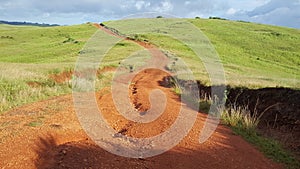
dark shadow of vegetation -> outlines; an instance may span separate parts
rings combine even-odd
[[[38,160],[35,161],[35,164],[36,168],[52,168],[53,162],[54,164],[54,160],[53,158],[55,154],[54,153],[56,152],[52,151],[59,145],[56,142],[55,138],[53,136],[49,135],[49,136],[43,138],[39,138],[39,140],[36,144],[36,148],[35,151],[38,156]]]
[[[225,97],[226,101],[225,105],[227,108],[234,107],[239,107],[248,110],[252,115],[261,116],[258,126],[258,133],[279,141],[290,150],[296,154],[300,159],[300,103],[299,105],[300,97],[300,90],[280,87],[270,88],[252,89],[244,87],[218,86],[205,86],[199,81],[197,81],[197,85],[198,89],[193,91],[199,91],[200,103],[200,108],[196,107],[198,111],[207,113],[210,108],[210,101],[213,98],[211,94],[212,88],[219,93],[218,99]],[[165,77],[163,80],[159,81],[159,85],[170,88],[179,87],[174,83],[178,83],[185,88],[189,88],[190,81],[188,81],[177,79],[175,81],[173,77]],[[196,108],[188,104],[186,104],[192,108]],[[219,92],[225,89],[225,92]]]
[[[299,102],[300,100],[300,90],[279,87],[277,88],[270,88],[252,89],[240,87],[233,87],[227,86],[226,89],[226,107],[240,107],[248,109],[252,115],[257,113],[257,117],[261,115],[260,121],[258,125],[258,132],[268,137],[274,138],[284,144],[287,148],[296,153],[296,155],[300,157],[300,106]],[[211,91],[212,87],[201,84],[201,82],[198,82],[200,98],[211,97]],[[213,86],[214,88],[218,88],[220,86]]]

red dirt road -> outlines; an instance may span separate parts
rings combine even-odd
[[[282,168],[282,166],[273,162],[265,157],[257,150],[239,136],[235,135],[225,126],[219,125],[216,131],[208,141],[203,144],[198,144],[199,135],[206,117],[204,114],[199,113],[195,124],[191,131],[176,147],[165,153],[151,158],[143,159],[133,159],[121,157],[111,154],[96,145],[88,137],[80,126],[73,108],[72,97],[68,96],[59,97],[46,101],[36,103],[16,109],[1,116],[0,124],[7,124],[7,126],[1,128],[0,161],[1,168],[163,168],[161,169],[178,168],[244,168]],[[109,123],[118,131],[127,128],[123,134],[138,137],[147,137],[155,135],[167,129],[172,123],[176,117],[176,113],[180,104],[178,100],[171,90],[158,85],[158,80],[161,80],[166,74],[157,70],[148,70],[137,75],[134,79],[135,83],[138,88],[136,97],[139,97],[138,102],[142,104],[141,109],[147,108],[148,102],[146,95],[153,87],[159,88],[167,93],[168,104],[164,114],[154,122],[144,125],[130,122],[119,115],[114,106],[111,94],[108,89],[100,91],[97,95],[97,100],[103,114]],[[43,123],[39,126],[33,127],[27,125],[32,121],[38,121],[39,118]],[[137,100],[133,96],[131,100]]]
[[[267,169],[271,168],[275,169],[283,168],[282,165],[276,163],[267,158],[255,148],[240,137],[236,135],[229,129],[223,125],[219,125],[213,135],[203,144],[199,144],[199,135],[206,118],[206,114],[198,113],[195,124],[187,136],[176,146],[167,152],[154,157],[143,159],[134,159],[117,156],[112,154],[97,146],[85,133],[79,123],[75,112],[71,95],[67,95],[40,102],[21,107],[6,113],[0,116],[0,168],[101,168],[145,168],[154,169],[158,168],[163,169],[177,168],[182,169],[196,168],[219,169],[217,168],[241,169],[248,168]],[[139,73],[134,77],[133,82],[128,91],[131,102],[141,111],[148,110],[150,105],[148,97],[150,92],[154,89],[159,89],[164,92],[168,101],[164,113],[156,120],[147,124],[141,124],[130,121],[121,116],[115,108],[110,89],[106,88],[96,94],[98,104],[103,115],[109,123],[116,131],[129,136],[143,138],[156,135],[168,129],[177,117],[181,103],[179,97],[172,92],[172,89],[164,87],[159,84],[168,73],[162,71],[157,69],[147,69]]]

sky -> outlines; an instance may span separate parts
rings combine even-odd
[[[64,25],[79,24],[89,22],[99,22],[111,20],[121,19],[129,15],[134,14],[148,12],[154,12],[168,14],[181,18],[193,18],[197,16],[204,18],[208,18],[210,16],[216,16],[233,20],[241,20],[260,23],[296,28],[300,29],[300,0],[159,0],[161,1],[155,0],[51,0],[47,1],[39,0],[0,0],[0,20],[13,21],[20,21],[56,24]]]

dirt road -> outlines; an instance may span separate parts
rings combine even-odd
[[[134,159],[117,156],[109,153],[96,145],[84,132],[79,123],[74,109],[71,95],[66,95],[28,105],[15,109],[0,116],[0,167],[3,168],[149,168],[154,169],[159,168],[163,169],[178,168],[186,169],[191,168],[206,168],[210,169],[221,168],[242,168],[240,169],[249,168],[273,169],[282,168],[282,166],[268,159],[254,147],[235,134],[225,126],[219,125],[217,129],[210,139],[201,145],[199,142],[199,134],[206,118],[206,114],[198,113],[196,123],[189,133],[177,146],[165,153],[154,157],[143,159]],[[129,93],[130,99],[137,109],[141,111],[148,110],[150,106],[148,97],[151,90],[158,88],[166,94],[167,104],[163,115],[153,122],[146,124],[135,123],[127,120],[118,113],[114,105],[110,88],[106,88],[97,93],[97,101],[103,115],[116,132],[121,131],[122,134],[134,137],[142,138],[156,135],[166,130],[172,125],[178,114],[178,111],[181,104],[178,96],[173,93],[172,89],[164,87],[159,83],[168,74],[163,71],[155,69],[148,69],[136,75],[133,80],[134,85],[129,88]],[[108,69],[109,72],[114,69]]]

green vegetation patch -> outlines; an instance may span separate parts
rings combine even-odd
[[[254,88],[267,87],[276,87],[280,86],[285,87],[299,88],[300,82],[300,49],[298,46],[300,38],[300,30],[296,29],[287,28],[265,25],[243,22],[238,22],[215,19],[188,19],[187,21],[191,23],[199,29],[199,33],[201,32],[208,38],[219,55],[225,70],[225,74],[228,85],[235,86],[242,86]],[[204,65],[201,61],[189,47],[170,36],[167,36],[169,30],[163,28],[168,25],[169,19],[159,18],[161,19],[135,19],[105,22],[105,24],[121,32],[138,40],[145,40],[156,45],[163,50],[171,52],[185,61],[186,63],[194,73],[196,78],[200,80],[204,83],[209,84],[210,82],[208,74]],[[141,28],[145,32],[153,32],[151,33],[135,35],[136,25],[145,25]],[[173,28],[182,26],[178,23],[183,19],[171,20]],[[177,33],[185,34],[187,39],[189,38],[190,30],[183,30]],[[198,41],[191,44],[195,46],[199,45]],[[170,26],[166,28],[172,29]]]
[[[78,53],[85,43],[93,34],[97,29],[91,24],[82,24],[84,25],[67,26],[51,27],[43,28],[45,27],[23,26],[18,26],[0,25],[0,51],[1,55],[0,58],[0,62],[21,63],[52,63],[73,62],[77,60]]]

